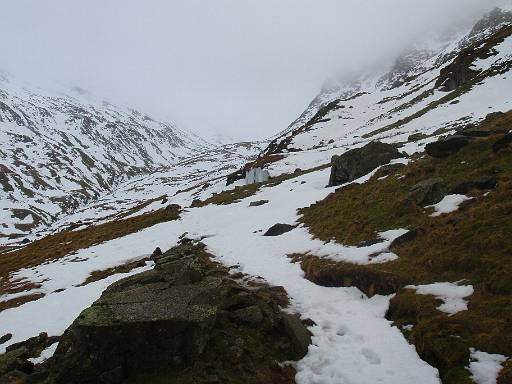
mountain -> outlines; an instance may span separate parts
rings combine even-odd
[[[363,383],[407,384],[512,384],[512,240],[512,13],[498,8],[467,29],[429,37],[409,49],[392,65],[326,86],[296,121],[268,141],[214,147],[129,179],[62,216],[26,243],[0,253],[0,350],[0,381],[56,384],[177,382],[184,383],[316,384]],[[248,184],[243,177],[255,167],[267,170],[269,180]]]
[[[436,132],[446,131],[482,119],[491,112],[511,109],[510,99],[502,97],[511,87],[512,80],[507,73],[512,66],[508,38],[511,33],[512,14],[508,11],[497,8],[466,31],[457,33],[454,38],[447,40],[445,36],[433,40],[429,39],[404,53],[391,68],[363,74],[356,78],[326,87],[315,98],[301,116],[270,142],[267,154],[321,147],[328,149],[335,147],[342,141],[356,142],[371,138],[392,141],[405,141],[412,134],[432,135]]]
[[[0,79],[0,138],[2,145],[0,152],[0,194],[2,203],[0,218],[3,224],[0,233],[1,238],[19,238],[39,227],[49,226],[57,217],[74,211],[79,205],[89,202],[110,191],[121,182],[136,176],[151,174],[158,169],[168,167],[183,159],[212,145],[182,131],[172,124],[160,122],[138,111],[95,100],[82,89],[74,88],[65,93],[45,90],[29,85],[23,85],[5,74]]]

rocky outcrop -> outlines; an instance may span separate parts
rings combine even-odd
[[[329,186],[337,186],[354,180],[367,174],[379,166],[387,164],[392,160],[403,156],[394,145],[382,143],[377,141],[374,141],[361,148],[351,150],[339,156],[332,157],[332,165]]]
[[[406,202],[415,204],[419,206],[426,206],[436,204],[442,200],[446,195],[448,191],[446,184],[442,178],[432,178],[420,182],[413,186],[407,197]]]
[[[64,334],[53,359],[55,370],[50,376],[51,382],[56,384],[121,383],[126,381],[145,383],[160,380],[182,381],[198,383],[215,382],[278,383],[293,383],[293,369],[279,366],[279,362],[301,358],[306,350],[303,335],[308,332],[304,326],[298,332],[296,322],[291,327],[289,317],[279,308],[287,304],[286,294],[282,288],[263,285],[243,284],[230,277],[228,269],[212,261],[202,245],[183,239],[182,244],[154,258],[156,263],[155,269],[120,281],[109,287],[97,302],[83,312]]]
[[[464,147],[469,144],[469,140],[467,137],[459,136],[449,136],[451,137],[444,138],[432,143],[427,144],[425,148],[426,153],[431,157],[440,158],[444,158],[454,154]]]

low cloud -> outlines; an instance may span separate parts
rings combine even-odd
[[[395,0],[196,0],[179,1],[159,0],[90,0],[83,2],[64,0],[18,0],[3,4],[0,18],[0,67],[15,73],[17,77],[43,82],[57,81],[63,84],[78,85],[112,101],[130,105],[163,119],[167,119],[206,135],[216,131],[239,138],[264,138],[285,128],[304,108],[328,78],[390,60],[409,44],[422,39],[431,32],[471,21],[500,2],[473,0],[431,0],[427,1]]]

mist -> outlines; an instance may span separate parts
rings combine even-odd
[[[409,45],[424,38],[430,33],[453,25],[468,24],[500,2],[491,0],[343,0],[188,0],[184,1],[156,0],[95,0],[81,1],[59,0],[17,0],[3,3],[0,18],[0,68],[11,72],[18,78],[41,83],[78,86],[112,102],[133,107],[162,120],[168,120],[207,137],[219,132],[239,140],[266,138],[286,128],[305,108],[327,79],[391,60]]]

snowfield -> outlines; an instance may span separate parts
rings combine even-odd
[[[0,333],[12,332],[14,336],[7,345],[27,338],[41,331],[48,331],[53,335],[61,334],[71,323],[81,310],[90,305],[108,285],[127,274],[118,275],[81,287],[77,287],[94,269],[102,269],[147,255],[157,246],[166,249],[174,245],[182,234],[187,232],[189,237],[202,239],[209,249],[224,265],[238,265],[241,272],[261,277],[271,284],[284,286],[292,300],[291,311],[300,313],[303,318],[310,318],[317,324],[310,329],[314,334],[313,343],[307,356],[297,364],[298,383],[366,383],[370,382],[395,383],[439,383],[437,371],[419,358],[414,348],[406,342],[400,331],[383,318],[389,302],[389,297],[377,296],[369,299],[356,288],[329,288],[319,286],[305,279],[299,265],[291,263],[287,255],[295,253],[317,252],[324,247],[322,242],[312,238],[306,229],[299,227],[279,237],[266,237],[261,234],[277,222],[294,224],[297,219],[297,209],[308,205],[326,197],[334,188],[325,188],[329,169],[304,175],[272,187],[264,188],[254,196],[227,206],[210,205],[202,208],[188,209],[178,221],[163,223],[142,231],[83,250],[73,257],[21,272],[25,277],[43,284],[42,291],[51,292],[43,298],[16,308],[0,312]],[[326,248],[329,255],[360,263],[376,250],[373,245],[354,252],[349,248],[332,243]],[[258,207],[249,207],[250,201],[268,199],[268,204]],[[389,241],[405,231],[399,231],[382,235]],[[77,257],[86,261],[73,262]]]

